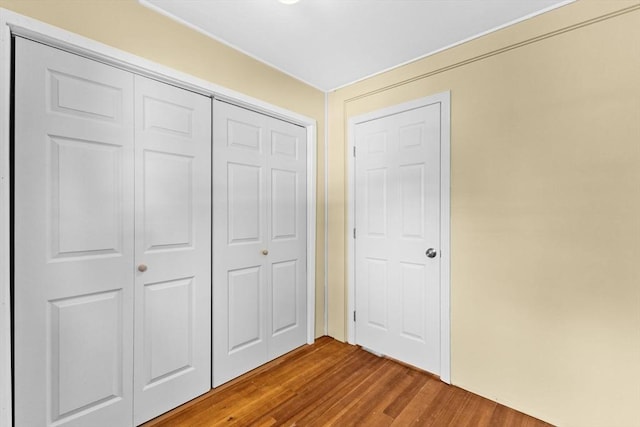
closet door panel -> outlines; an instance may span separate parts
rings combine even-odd
[[[286,353],[306,343],[306,132],[304,128],[221,101],[214,101],[214,248],[213,259],[214,281],[214,364],[213,384],[217,386]]]
[[[135,423],[140,424],[173,408],[209,390],[211,386],[211,108],[210,98],[136,75],[135,79],[136,203],[136,242],[135,257],[137,266],[135,284]]]
[[[266,121],[263,115],[219,101],[214,101],[214,151],[213,158],[214,206],[213,225],[214,229],[213,264],[214,277],[213,292],[214,309],[213,314],[214,333],[213,358],[214,370],[213,385],[217,386],[265,363],[267,359],[268,314],[266,305],[268,300],[268,271],[266,250],[268,222],[266,211],[266,187],[267,183],[265,149]]]
[[[133,74],[21,38],[16,38],[15,84],[14,195],[14,334],[15,424],[21,426],[124,426],[132,424],[133,286]]]
[[[274,359],[306,343],[307,324],[306,307],[307,278],[306,273],[306,220],[307,206],[306,183],[306,129],[275,118],[269,118],[268,133],[270,150],[268,159],[270,178],[268,187],[269,197],[269,258],[271,272],[270,289],[269,350],[269,359]]]

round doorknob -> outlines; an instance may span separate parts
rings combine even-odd
[[[268,255],[269,251],[267,249],[263,249],[262,252],[263,255]]]
[[[429,248],[428,250],[427,248],[426,255],[427,257],[432,258],[436,257],[437,253],[437,251],[433,248]]]
[[[147,265],[143,264],[140,264],[138,267],[138,271],[143,272],[144,272],[148,269]]]

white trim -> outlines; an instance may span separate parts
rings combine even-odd
[[[450,210],[451,198],[451,144],[450,140],[451,108],[450,91],[440,94],[443,98],[441,105],[441,129],[440,178],[441,182],[440,213],[441,229],[440,244],[441,262],[440,279],[441,283],[440,290],[441,305],[440,310],[441,318],[440,325],[441,329],[440,344],[440,379],[447,384],[451,384],[451,267],[451,214]]]
[[[336,91],[360,82],[415,62],[426,58],[476,39],[535,17],[553,10],[567,5],[576,1],[577,0],[565,0],[565,1],[552,5],[540,10],[531,13],[498,26],[489,29],[445,46],[401,63],[370,74],[328,90],[330,92]]]
[[[348,140],[346,158],[347,156],[347,231],[347,314],[346,318],[347,328],[347,341],[349,344],[356,345],[355,328],[355,322],[353,316],[355,309],[355,240],[353,237],[353,231],[355,227],[355,178],[356,176],[354,151],[355,147],[355,128],[356,124],[361,122],[360,116],[356,116],[348,121]]]
[[[212,97],[225,100],[305,127],[307,131],[308,145],[307,166],[308,214],[307,218],[308,314],[307,320],[308,324],[307,341],[313,343],[315,335],[315,305],[316,177],[316,167],[317,125],[314,119],[279,107],[148,60],[5,9],[0,8],[0,108],[0,194],[0,425],[12,426],[12,420],[10,275],[10,263],[11,249],[9,240],[10,226],[10,165],[9,161],[10,133],[11,45],[11,34],[18,35],[66,50],[107,64],[143,75]]]
[[[440,204],[441,231],[440,236],[440,259],[441,267],[440,278],[441,310],[440,329],[440,379],[446,383],[450,383],[451,366],[450,361],[450,315],[451,311],[450,302],[450,121],[450,91],[441,93],[350,118],[348,122],[348,143],[347,147],[348,169],[348,194],[347,237],[348,243],[347,258],[347,337],[350,344],[356,344],[355,325],[352,314],[355,309],[355,243],[352,233],[355,223],[355,159],[353,153],[355,145],[355,125],[373,120],[436,103],[441,103],[441,111]]]
[[[326,90],[283,69],[236,45],[231,43],[224,39],[211,33],[196,25],[167,11],[164,9],[146,0],[137,0],[141,5],[150,9],[157,13],[210,38],[239,52],[288,76],[324,93],[326,92]]]
[[[328,206],[328,136],[329,129],[328,118],[328,94],[325,92],[324,100],[325,104],[324,113],[324,189],[324,335],[328,335],[328,243],[328,219],[329,215]]]
[[[10,109],[11,71],[11,44],[10,29],[3,24],[0,28],[0,111],[4,112],[0,116],[0,425],[7,426],[12,426],[12,370],[11,359],[12,355],[11,330],[10,265],[10,171],[9,149],[10,139],[10,120],[9,113]],[[5,10],[0,9],[0,22],[6,22]]]
[[[313,344],[315,340],[315,292],[316,256],[316,218],[317,164],[316,154],[317,150],[317,137],[316,124],[307,126],[307,285],[307,344]]]

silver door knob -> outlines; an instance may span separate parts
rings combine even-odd
[[[432,258],[436,257],[437,253],[437,252],[434,248],[431,248],[427,249],[426,253],[425,253],[427,257]]]
[[[262,252],[263,255],[268,255],[269,251],[267,249],[263,249]]]
[[[138,267],[138,271],[143,272],[144,272],[148,269],[147,265],[143,264],[140,264]]]

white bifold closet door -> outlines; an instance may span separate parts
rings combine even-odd
[[[16,37],[14,141],[14,382],[15,426],[126,426],[141,423],[210,389],[210,99],[35,42]]]
[[[305,344],[307,327],[306,302],[306,221],[307,207],[306,184],[306,130],[299,126],[214,99],[214,183],[213,292],[214,310],[213,383],[215,387]]]
[[[135,75],[135,250],[136,260],[134,354],[134,422],[138,425],[211,389],[211,99],[182,89]]]

